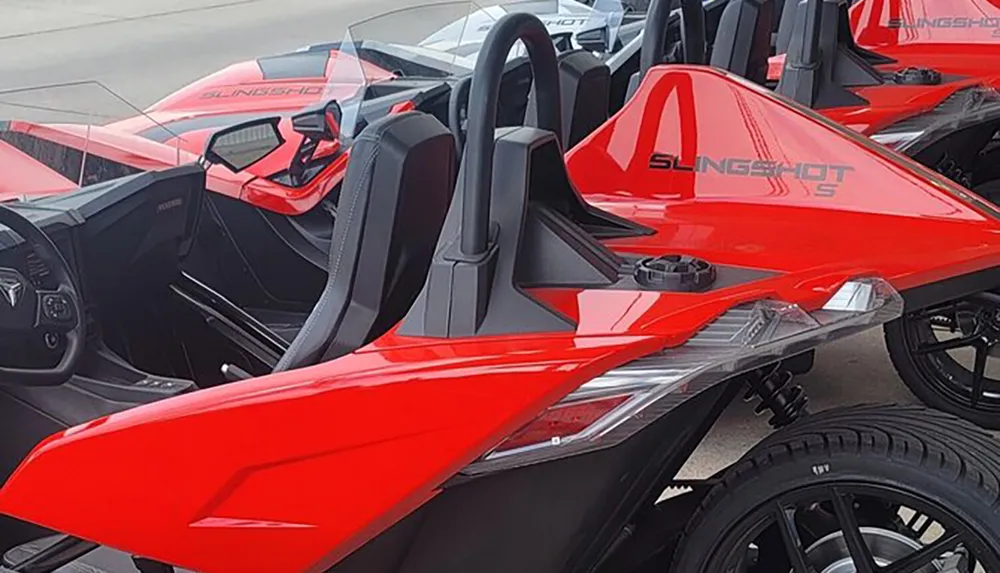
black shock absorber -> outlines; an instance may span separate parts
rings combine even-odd
[[[768,410],[773,414],[768,422],[775,429],[786,426],[808,413],[807,407],[808,399],[800,385],[793,384],[794,375],[779,364],[775,367],[754,371],[748,377],[750,387],[746,397],[748,401],[757,398],[761,401],[755,408],[755,413],[759,415]]]

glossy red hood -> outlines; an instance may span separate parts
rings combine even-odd
[[[744,266],[792,272],[806,268],[837,267],[847,264],[870,268],[902,290],[1000,264],[1000,211],[955,183],[803,107],[790,104],[768,90],[721,72],[685,67],[658,68],[624,109],[567,154],[567,163],[578,188],[590,202],[659,230],[657,236],[623,242],[630,248],[670,245],[698,256]]]
[[[30,197],[62,193],[78,188],[77,182],[70,180],[57,172],[42,164],[6,142],[0,142],[0,162],[4,167],[4,177],[0,179],[0,202]]]
[[[849,278],[880,274],[903,290],[1000,265],[1000,229],[995,212],[952,184],[810,112],[788,104],[771,93],[711,69],[674,66],[653,69],[625,108],[567,156],[573,180],[591,201],[655,229],[656,235],[610,242],[616,250],[654,254],[686,252],[720,263],[768,271],[747,282],[700,293],[539,288],[531,292],[578,324],[574,332],[457,339],[411,338],[392,332],[353,354],[316,366],[226,385],[126,411],[58,434],[39,446],[0,490],[0,512],[133,553],[205,572],[322,571],[438,493],[441,484],[554,402],[600,373],[662,348],[682,344],[712,320],[740,302],[772,298],[815,310]],[[152,488],[180,470],[196,477]],[[65,487],[66,468],[86,468],[74,474],[73,488]],[[253,546],[254,551],[218,550]]]

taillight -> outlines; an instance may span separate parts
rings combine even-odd
[[[573,400],[568,402],[561,402],[548,409],[540,416],[506,440],[493,452],[508,452],[541,444],[549,443],[558,445],[562,438],[578,434],[612,411],[631,397],[627,394],[602,398]]]
[[[693,396],[713,385],[737,375],[802,353],[830,340],[850,335],[895,319],[902,314],[902,299],[889,283],[876,277],[846,282],[822,308],[811,313],[794,304],[772,300],[763,300],[734,307],[716,319],[683,345],[658,352],[612,370],[586,383],[516,432],[476,462],[467,467],[463,473],[479,474],[547,461],[617,445]]]

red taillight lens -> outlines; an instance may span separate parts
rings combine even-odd
[[[560,438],[576,435],[589,427],[630,398],[630,394],[590,399],[583,399],[554,405],[533,421],[504,441],[494,452],[504,452],[538,444],[558,442]]]

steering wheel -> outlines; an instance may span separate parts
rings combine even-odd
[[[51,368],[13,368],[0,365],[0,383],[15,383],[34,386],[57,385],[67,381],[73,374],[84,350],[85,328],[81,315],[79,299],[73,274],[65,259],[51,240],[39,227],[17,212],[5,206],[0,206],[0,224],[14,231],[31,247],[47,268],[58,287],[54,290],[39,290],[16,269],[0,266],[0,335],[23,336],[61,334],[65,336],[66,345],[58,364]]]

